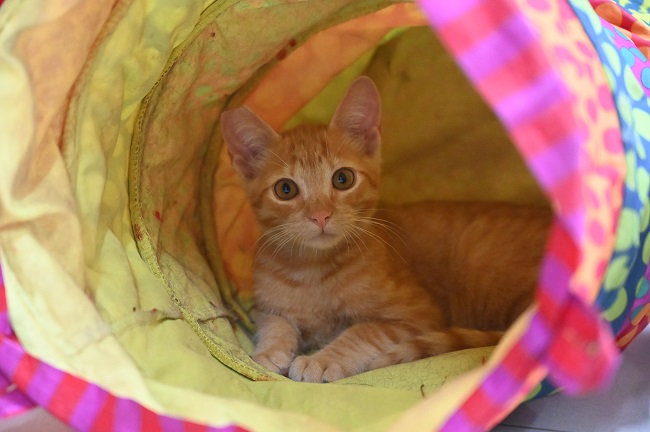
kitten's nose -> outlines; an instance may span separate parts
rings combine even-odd
[[[318,210],[320,211],[315,211],[311,214],[310,218],[312,222],[313,222],[317,225],[322,229],[324,229],[330,219],[332,212],[331,210]]]

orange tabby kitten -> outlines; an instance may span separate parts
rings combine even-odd
[[[380,131],[381,106],[378,91],[370,79],[361,76],[351,85],[328,126],[301,126],[280,135],[245,106],[222,114],[222,131],[236,170],[240,175],[263,233],[255,259],[255,292],[258,314],[254,360],[272,371],[299,381],[329,382],[361,372],[455,350],[495,344],[508,326],[531,301],[550,216],[543,210],[492,204],[426,203],[377,212],[380,172]]]

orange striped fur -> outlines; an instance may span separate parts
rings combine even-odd
[[[497,344],[502,332],[530,304],[550,218],[547,210],[498,204],[425,203],[378,211],[381,147],[379,131],[381,111],[379,95],[372,81],[362,76],[353,83],[328,126],[302,126],[280,135],[244,106],[222,114],[222,131],[235,167],[240,175],[263,232],[255,259],[256,348],[252,359],[270,370],[299,381],[328,382],[376,368],[407,362],[454,350]]]

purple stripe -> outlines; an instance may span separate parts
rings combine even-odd
[[[528,85],[505,98],[499,101],[496,105],[495,110],[504,123],[513,128],[532,119],[537,118],[539,114],[554,106],[558,105],[566,101],[570,96],[565,86],[561,85],[560,81],[554,71],[550,71],[539,77]]]
[[[60,384],[64,377],[64,373],[43,363],[38,363],[37,368],[25,392],[28,394],[42,406],[48,406],[53,396],[56,392]]]
[[[521,348],[528,352],[532,357],[537,357],[545,351],[551,341],[551,332],[544,319],[537,313],[533,315],[526,331],[521,340]]]
[[[530,46],[536,41],[535,35],[530,29],[523,15],[518,12],[511,17],[498,28],[483,37],[472,47],[461,54],[457,60],[465,72],[475,81],[480,80],[493,73]],[[459,1],[455,3],[463,3]]]
[[[516,394],[521,387],[522,383],[509,373],[503,365],[499,365],[492,373],[489,380],[486,381],[481,387],[484,393],[493,401],[501,405],[511,397]]]
[[[17,415],[35,407],[35,403],[17,389],[16,389],[0,397],[0,419],[1,419]]]
[[[0,383],[6,388],[11,384],[10,377],[14,375],[17,368],[23,355],[22,350],[17,343],[4,337],[0,336]],[[0,397],[0,417],[5,414],[12,415],[9,411],[13,411],[13,415],[35,406],[34,403],[26,396],[16,388],[16,389]]]
[[[0,340],[0,370],[6,377],[13,377],[22,357],[22,352],[17,343],[2,337]]]
[[[108,393],[97,386],[89,383],[89,385],[87,389],[79,400],[73,413],[70,417],[69,424],[77,430],[89,430],[92,426],[105,403],[108,398]]]
[[[541,184],[546,187],[556,184],[571,175],[575,173],[575,167],[579,166],[579,146],[584,137],[582,131],[575,131],[574,133],[554,143],[543,151],[528,158],[527,162]]]
[[[540,280],[540,287],[544,292],[556,301],[559,302],[568,295],[568,286],[573,272],[561,261],[551,254],[547,254],[542,265],[542,268]]]
[[[427,15],[429,21],[437,27],[440,27],[451,21],[459,18],[466,14],[471,9],[486,0],[445,1],[425,0],[417,0],[420,7]]]
[[[141,407],[135,402],[131,400],[118,398],[116,402],[115,416],[113,421],[114,429],[118,431],[139,430],[142,425],[142,416]]]

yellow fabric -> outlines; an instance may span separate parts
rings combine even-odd
[[[110,13],[110,6],[92,1],[67,2],[59,4],[30,1],[20,2],[5,2],[0,12],[0,82],[9,84],[0,86],[0,110],[3,120],[0,136],[2,144],[0,200],[0,251],[12,324],[28,352],[56,366],[102,384],[110,383],[124,393],[155,406],[142,377],[95,308],[89,294],[83,255],[84,251],[80,216],[68,172],[58,147],[61,131],[66,114],[68,93],[85,62],[93,41]],[[54,40],[62,47],[75,46],[75,50],[48,50]]]
[[[214,425],[234,423],[257,430],[385,430],[428,394],[449,409],[478,382],[487,369],[478,369],[448,388],[450,379],[485,362],[491,349],[470,350],[371,372],[327,385],[299,384],[271,374],[250,360],[250,300],[251,220],[238,181],[220,144],[217,119],[224,106],[240,104],[247,98],[264,117],[272,110],[277,126],[307,118],[327,119],[349,81],[362,69],[377,81],[384,98],[385,163],[384,198],[389,202],[426,198],[481,197],[473,182],[488,171],[457,172],[436,161],[481,136],[503,164],[489,172],[510,170],[514,183],[494,178],[495,198],[537,202],[543,199],[496,121],[425,28],[405,29],[425,23],[413,5],[390,5],[394,2],[369,0],[259,1],[126,0],[115,3],[82,0],[44,3],[37,0],[8,0],[0,11],[0,83],[0,105],[2,156],[0,165],[0,251],[12,324],[24,348],[40,359],[162,413]],[[438,114],[431,100],[448,108],[454,91],[464,92],[452,115],[483,119],[483,127],[471,132],[452,118],[413,123],[426,112],[434,120]],[[404,420],[411,430],[443,420],[441,412],[428,410],[423,423],[417,411]],[[352,36],[355,47],[339,58],[305,55],[346,45]],[[436,166],[437,180],[402,174],[422,166]],[[447,93],[429,82],[432,69],[437,75]],[[297,77],[305,78],[300,95],[291,93]],[[282,112],[268,100],[291,100]],[[413,52],[428,52],[431,56],[414,57]],[[292,51],[303,58],[292,64]],[[375,18],[362,17],[381,9]]]

